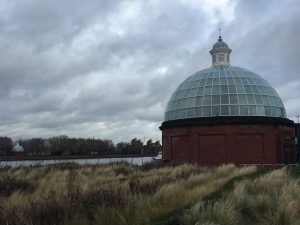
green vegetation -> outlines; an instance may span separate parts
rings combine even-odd
[[[285,168],[272,171],[249,167],[238,168],[232,165],[226,165],[216,168],[206,168],[188,164],[163,166],[149,164],[142,167],[133,166],[123,163],[92,166],[80,166],[76,164],[61,164],[53,166],[10,168],[0,170],[0,224],[20,225],[25,224],[40,225],[61,224],[65,225],[106,224],[128,224],[132,225],[151,224],[288,224],[298,224],[300,220],[299,216],[300,206],[300,191],[296,168],[289,173]]]

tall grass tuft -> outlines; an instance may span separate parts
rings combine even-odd
[[[271,225],[289,225],[300,224],[300,185],[299,180],[295,180],[284,168],[272,172],[253,180],[249,179],[243,180],[235,184],[234,189],[227,196],[223,196],[218,202],[210,202],[206,205],[201,201],[189,210],[185,212],[181,219],[183,225],[193,224],[205,224],[210,223],[215,224],[248,225],[252,224]]]

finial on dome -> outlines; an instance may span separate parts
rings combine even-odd
[[[220,27],[218,28],[219,32],[219,37],[218,41],[222,41],[221,32],[221,28]]]

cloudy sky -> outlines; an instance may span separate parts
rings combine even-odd
[[[13,138],[47,137],[65,134],[71,137],[109,138],[115,141],[129,140],[134,137],[159,140],[160,132],[158,128],[162,121],[165,107],[170,95],[183,80],[196,71],[211,66],[211,58],[208,52],[218,37],[218,25],[222,27],[223,40],[227,42],[232,50],[231,59],[232,65],[244,67],[257,73],[266,79],[275,87],[282,98],[289,118],[295,120],[296,115],[300,113],[300,5],[298,0],[251,0],[128,0],[62,0],[0,0],[0,136],[9,136]]]

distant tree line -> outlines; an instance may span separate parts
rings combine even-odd
[[[95,139],[87,138],[88,139],[80,138],[70,138],[64,135],[44,139],[44,138],[21,139],[15,142],[18,143],[24,148],[25,155],[103,155],[124,154],[128,155],[133,154],[139,154],[148,155],[157,154],[161,149],[161,145],[159,141],[153,142],[152,139],[148,140],[145,144],[139,139],[135,138],[128,142],[122,142],[115,144],[110,140]],[[9,155],[13,154],[13,149],[14,143],[11,138],[7,137],[0,137],[0,155]]]

